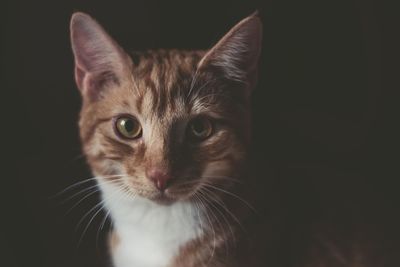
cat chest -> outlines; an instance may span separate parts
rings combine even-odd
[[[190,241],[199,236],[200,230],[197,217],[193,217],[187,213],[179,213],[180,209],[174,211],[154,210],[154,213],[151,211],[135,216],[132,214],[135,220],[120,220],[114,217],[114,227],[119,240],[113,250],[113,261],[115,267],[167,267],[175,257],[179,254],[180,248],[184,246]],[[136,212],[132,209],[132,213]]]
[[[152,232],[147,229],[139,228],[129,230],[129,234],[125,231],[121,231],[120,243],[115,247],[113,258],[116,267],[131,267],[135,266],[140,267],[163,267],[168,265],[179,252],[179,248],[189,241],[189,238],[184,236],[173,236],[169,234],[157,232],[157,231]]]

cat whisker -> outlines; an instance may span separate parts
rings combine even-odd
[[[208,199],[208,195],[204,192],[200,190],[199,189],[199,194],[203,196],[204,201],[206,202],[219,213],[224,221],[228,227],[230,232],[231,232],[232,237],[234,238],[234,233],[230,225],[230,224],[223,213],[223,212],[220,211],[218,207],[214,205],[212,201]],[[209,210],[210,212],[215,219],[218,225],[219,225],[219,229],[223,232],[223,236],[228,236],[225,231],[225,229],[223,226],[223,225],[218,218],[210,208]],[[229,255],[229,249],[227,244],[224,244],[225,246],[226,255]],[[235,239],[234,242],[236,242]]]
[[[98,246],[100,234],[105,226],[106,223],[108,218],[110,215],[111,211],[109,209],[104,215],[102,220],[100,224],[99,225],[96,236],[96,246],[98,249]]]
[[[81,203],[86,199],[95,194],[99,192],[101,190],[97,188],[98,189],[96,189],[91,192],[87,194],[83,197],[68,210],[64,215],[64,217],[66,216],[73,210]]]
[[[67,201],[73,197],[78,194],[82,194],[84,192],[92,190],[93,191],[89,192],[78,201],[66,212],[64,216],[66,216],[75,208],[86,199],[95,194],[101,191],[98,185],[96,183],[96,185],[89,187],[91,188],[87,188],[83,190],[82,190],[73,196],[68,199]],[[102,181],[110,184],[115,183],[115,181]],[[65,200],[64,203],[66,202]]]
[[[215,202],[217,204],[225,210],[239,226],[244,232],[246,232],[245,228],[242,225],[240,221],[228,208],[223,202],[224,201],[219,200],[215,194],[209,189],[205,187],[201,188],[206,192],[211,195],[211,197]]]
[[[196,196],[196,192],[194,195],[195,199],[195,201],[193,202],[196,207],[197,215],[199,219],[200,228],[204,230],[205,229],[203,225],[203,220],[201,215],[200,217],[200,210],[201,210],[197,202],[197,200],[195,194]]]
[[[98,240],[99,234],[103,229],[105,226],[106,222],[108,218],[112,218],[110,217],[111,213],[111,210],[108,210],[103,219],[100,225],[99,224],[99,228],[97,234],[97,239],[95,240]],[[123,196],[118,193],[120,192],[115,193],[112,197],[111,195],[111,198],[114,198],[114,195],[116,195],[115,199],[116,198],[118,197],[117,202],[121,201]],[[111,222],[112,224],[112,221]],[[97,241],[96,242],[97,244]]]
[[[231,192],[218,187],[210,184],[206,182],[203,182],[203,185],[210,188],[217,190],[233,197],[239,200],[252,210],[254,212],[258,214],[258,212],[252,205],[242,198],[235,194]]]
[[[218,207],[213,204],[215,203],[219,203],[222,208],[224,206],[220,204],[218,200],[208,193],[211,193],[203,190],[207,189],[203,187],[199,190],[199,191],[199,193],[203,195],[205,200],[220,213],[224,220],[228,225],[229,227],[229,224],[226,218],[222,212],[220,211]],[[233,235],[233,232],[232,233]]]
[[[218,180],[224,180],[229,181],[240,184],[244,184],[244,182],[238,179],[227,176],[202,176],[196,179],[195,179],[191,177],[185,177],[182,179],[190,179],[189,181],[181,182],[179,182],[179,186],[191,185],[195,185],[200,184],[203,182],[203,179],[207,179],[209,180],[213,179]]]
[[[103,204],[104,202],[102,201],[96,205],[86,213],[78,223],[76,228],[80,227],[79,226],[88,215],[97,208],[99,208],[98,209],[91,218],[84,229],[78,242],[78,247],[79,247],[82,241],[84,236],[90,225],[94,219],[99,213],[103,208]]]
[[[202,178],[213,179],[217,179],[230,181],[241,184],[244,184],[244,182],[238,179],[227,176],[202,176]]]
[[[78,186],[92,181],[95,180],[99,179],[99,177],[90,177],[92,178],[85,179],[81,181],[79,181],[66,187],[66,188],[52,196],[49,197],[51,198],[55,198]],[[112,178],[123,177],[123,175],[111,175],[107,176],[102,176],[102,177],[107,179],[108,178]]]
[[[86,188],[84,188],[76,193],[75,193],[71,196],[62,201],[61,201],[60,205],[64,204],[69,201],[71,200],[77,196],[91,190],[91,189],[96,188],[99,186],[97,183],[94,185],[90,186]],[[118,182],[113,180],[111,181],[106,181],[106,183],[110,183],[110,184]],[[98,189],[97,191],[99,191]]]
[[[78,247],[79,247],[83,239],[85,234],[93,221],[98,214],[103,210],[105,209],[105,206],[104,205],[106,200],[104,199],[101,201],[92,208],[81,218],[76,227],[76,231],[83,222],[87,216],[94,211],[95,212],[91,218],[84,229],[78,242]],[[119,192],[117,191],[110,197],[114,197],[117,195],[119,195]],[[96,212],[95,210],[97,209],[95,208],[98,208]],[[96,243],[97,245],[97,240]],[[97,236],[98,239],[98,235]]]
[[[96,179],[97,179],[97,177],[94,177],[80,181],[77,182],[73,184],[68,186],[64,189],[57,193],[49,197],[50,199],[55,198],[65,193],[71,189],[72,189],[82,184],[90,182]]]
[[[124,195],[126,197],[130,199],[134,199],[136,198],[136,194],[133,192],[132,191],[127,185],[123,184],[122,185],[120,188],[120,189]]]
[[[96,188],[99,186],[96,184],[89,187],[85,188],[84,188],[76,193],[75,193],[71,196],[62,201],[60,204],[65,204],[65,203],[79,195],[91,190],[91,189]]]
[[[179,182],[178,185],[181,186],[190,185],[194,185],[200,182],[196,180],[190,180],[192,181]]]
[[[83,222],[88,215],[93,211],[100,206],[101,207],[104,202],[104,200],[98,203],[87,212],[85,214],[78,222],[77,227],[76,225],[76,229],[77,231],[79,227]]]
[[[214,256],[214,255],[216,247],[216,234],[212,221],[209,216],[206,210],[206,207],[200,196],[197,194],[193,195],[198,199],[199,203],[202,207],[206,216],[206,217],[208,221],[209,227],[211,228],[213,235],[213,248],[209,262]]]
[[[113,222],[111,219],[111,210],[108,210],[104,216],[103,220],[102,221],[99,225],[96,236],[96,245],[98,248],[98,244],[100,233],[103,229],[105,226],[107,219],[110,218],[110,229],[114,228],[113,227]],[[117,191],[111,196],[109,197],[116,199],[116,202],[120,202],[124,196],[125,195],[123,195],[119,193],[121,192]],[[123,187],[120,189],[124,189],[124,185]]]

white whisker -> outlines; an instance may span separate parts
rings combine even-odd
[[[210,194],[212,195],[210,196],[215,202],[217,204],[225,210],[232,218],[240,227],[244,232],[246,232],[245,228],[242,225],[240,221],[227,207],[223,202],[224,201],[219,200],[215,194],[209,189],[205,187],[201,188],[206,191],[209,195]]]
[[[231,192],[215,186],[210,184],[206,182],[203,182],[203,184],[204,186],[212,188],[221,192],[226,193],[226,194],[231,196],[239,200],[247,206],[254,212],[258,214],[258,212],[252,205],[242,198],[235,194]]]
[[[206,207],[204,203],[199,196],[200,195],[195,194],[196,198],[198,199],[199,203],[203,208],[205,214],[209,223],[209,227],[212,229],[213,237],[213,247],[210,259],[208,260],[211,261],[214,256],[215,251],[216,247],[216,233],[212,222],[210,217],[209,216],[206,210]]]
[[[95,208],[99,207],[98,209],[91,218],[84,229],[78,242],[78,247],[79,247],[82,241],[84,236],[90,225],[99,212],[103,209],[103,201],[99,203],[87,213],[85,215],[78,223],[77,227],[79,227],[80,223],[83,222],[84,218],[88,216],[88,214],[92,212]]]
[[[48,197],[51,199],[51,198],[55,198],[78,186],[98,179],[101,177],[90,177],[92,178],[85,179],[72,184],[66,187],[66,188],[52,196]],[[107,178],[105,179],[112,178],[122,177],[125,175],[111,175],[107,176],[103,176],[100,178]]]
[[[230,224],[222,212],[208,199],[206,193],[199,190],[199,194],[202,196],[204,201],[212,207],[207,211],[209,211],[217,223],[219,227],[219,229],[223,232],[223,236],[226,237],[227,237],[227,235],[223,226],[223,225],[215,214],[212,210],[211,208],[214,208],[221,216],[224,221],[228,227],[232,235],[232,237],[234,237],[234,233],[230,225]],[[227,244],[224,244],[226,253],[226,255],[229,255],[229,250]]]

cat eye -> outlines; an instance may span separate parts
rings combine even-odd
[[[141,137],[142,133],[142,128],[140,124],[135,118],[127,116],[125,116],[117,119],[115,123],[115,127],[117,132],[119,136],[124,137],[122,138],[135,139]]]
[[[189,137],[193,140],[200,141],[202,141],[210,137],[213,132],[213,125],[211,121],[207,118],[203,117],[198,117],[191,121],[188,126],[188,133]]]

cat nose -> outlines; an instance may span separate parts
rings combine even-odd
[[[146,171],[147,178],[148,177],[154,183],[157,189],[163,192],[166,189],[168,181],[169,181],[171,177],[169,173],[159,169],[153,168]]]

